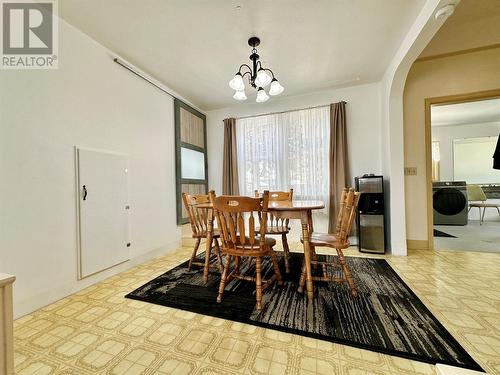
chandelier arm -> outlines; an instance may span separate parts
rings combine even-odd
[[[263,70],[268,71],[271,73],[272,77],[272,79],[275,79],[275,76],[272,70],[267,68],[263,68]]]
[[[244,67],[248,68],[249,71],[244,73],[244,74],[248,73],[252,74],[252,70],[250,66],[246,64],[242,64],[239,68],[238,72],[241,74],[242,70],[243,66]]]

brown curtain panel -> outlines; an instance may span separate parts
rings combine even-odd
[[[350,174],[348,169],[347,146],[346,111],[346,102],[341,102],[330,104],[330,145],[329,149],[330,157],[330,164],[329,168],[330,184],[329,190],[330,195],[329,212],[329,233],[335,233],[336,221],[340,209],[339,205],[342,191],[345,187],[350,187]]]
[[[223,160],[223,178],[222,195],[239,195],[238,171],[237,162],[236,124],[236,119],[234,118],[223,119],[224,125],[224,137]]]

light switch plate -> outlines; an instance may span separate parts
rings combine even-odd
[[[405,176],[416,176],[417,174],[417,167],[406,167],[405,166],[404,171]]]

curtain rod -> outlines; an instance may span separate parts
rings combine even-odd
[[[238,120],[250,118],[266,116],[271,115],[280,114],[298,111],[313,109],[327,107],[331,106],[329,105],[331,104],[327,104],[325,105],[321,105],[303,108],[298,109],[294,109],[283,111],[267,113],[247,116],[237,117],[234,119]],[[347,104],[348,103],[344,101],[340,101],[342,102]]]
[[[168,90],[160,84],[156,82],[153,79],[142,72],[136,69],[132,66],[120,58],[116,57],[112,59],[113,61],[124,68],[136,75],[157,88],[168,95],[177,100],[194,109],[203,114],[205,113],[198,107],[188,102],[184,99],[177,96],[173,93]]]
[[[180,100],[182,99],[177,98],[174,94],[170,92],[147,76],[140,72],[136,70],[125,62],[118,58],[114,58],[113,61],[128,70],[141,78],[170,96],[176,99]]]

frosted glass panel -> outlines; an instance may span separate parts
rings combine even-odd
[[[181,148],[181,175],[182,179],[188,179],[205,180],[205,156],[203,152],[201,152],[182,147]]]
[[[492,168],[493,162],[492,157],[496,147],[497,137],[482,137],[478,138],[471,138],[454,140],[454,181],[465,181],[469,184],[481,184],[496,183],[500,182],[500,171]]]

